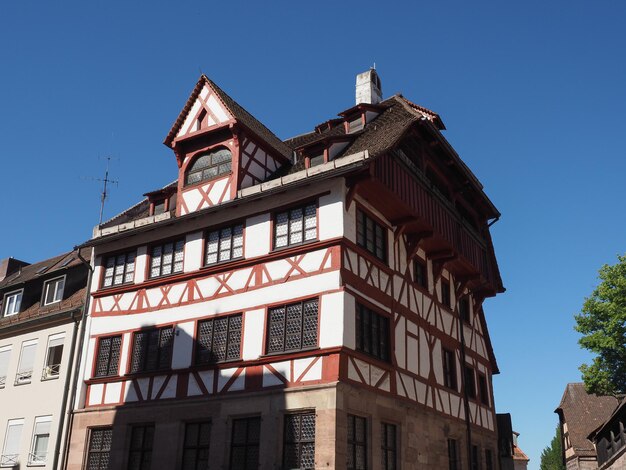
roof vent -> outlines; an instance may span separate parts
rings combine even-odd
[[[364,103],[371,104],[378,104],[382,99],[382,88],[380,79],[374,67],[365,72],[358,74],[356,78],[356,105]]]

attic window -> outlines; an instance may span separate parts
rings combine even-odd
[[[165,206],[166,208],[166,201],[164,197],[163,199],[159,199],[154,202],[154,206],[153,215],[156,215],[164,213],[166,211]]]
[[[322,151],[321,153],[314,156],[310,157],[309,162],[310,160],[309,167],[311,167],[323,164],[325,161],[324,156],[324,152]]]
[[[361,130],[365,127],[364,126],[363,120],[361,115],[358,115],[357,117],[352,120],[348,122],[348,133],[350,134]]]
[[[231,172],[231,168],[232,158],[231,153],[227,148],[222,148],[201,155],[195,158],[185,173],[185,185],[188,186],[226,174]]]

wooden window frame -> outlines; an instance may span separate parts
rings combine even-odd
[[[356,350],[387,363],[391,362],[391,324],[389,316],[381,313],[368,307],[357,301],[355,314]],[[369,340],[369,352],[367,342]],[[376,348],[373,347],[377,344]]]
[[[61,302],[63,299],[65,289],[66,279],[67,275],[62,275],[46,280],[43,284],[41,304],[42,306],[46,306]],[[48,292],[49,287],[55,282],[55,287],[54,300],[47,302]],[[59,290],[58,286],[59,282],[62,282],[62,286]],[[60,298],[57,299],[55,298],[60,295]]]
[[[223,177],[232,173],[232,167],[233,155],[231,150],[224,146],[217,146],[208,150],[199,152],[192,157],[188,165],[185,169],[184,174],[183,187],[190,187]],[[210,156],[211,163],[204,167],[190,171],[197,160],[204,156]],[[230,153],[230,159],[217,163],[213,163],[213,156],[224,150]],[[189,183],[189,175],[192,173],[200,173],[200,180]],[[217,168],[217,174],[205,176],[205,172],[213,168]],[[225,170],[219,169],[228,163],[228,169]]]
[[[19,314],[21,309],[21,306],[23,298],[24,288],[5,293],[3,297],[2,308],[2,317],[7,317]],[[19,296],[19,300],[14,303],[13,306],[12,312],[10,313],[7,312],[8,308],[8,300],[12,297],[16,297],[14,296]],[[14,307],[17,306],[17,309]]]
[[[229,468],[235,470],[233,463],[234,450],[236,449],[243,448],[245,457],[244,460],[244,468],[248,468],[248,450],[251,448],[257,448],[257,462],[260,461],[260,438],[256,442],[252,441],[252,442],[249,441],[250,431],[250,424],[254,422],[256,426],[258,422],[259,432],[260,437],[262,421],[260,416],[251,416],[247,417],[236,418],[232,420],[231,438],[230,447],[230,463]],[[246,436],[243,443],[235,443],[235,428],[237,423],[245,423],[246,429]]]
[[[469,297],[466,295],[459,299],[458,303],[459,309],[459,314],[462,320],[467,324],[471,324],[471,312],[470,301]]]
[[[273,231],[272,242],[272,246],[273,250],[280,250],[295,246],[298,246],[318,241],[319,221],[318,204],[317,200],[297,204],[284,209],[275,211],[272,218],[273,224],[272,233]],[[292,212],[299,210],[303,213],[300,219],[302,226],[301,231],[301,240],[292,242],[291,239],[293,233],[299,232],[292,229],[292,225],[298,220],[292,217]],[[287,215],[286,223],[287,225],[287,231],[285,235],[280,235],[280,237],[286,236],[287,241],[285,245],[278,246],[278,239],[279,237],[277,233],[279,224],[278,219],[283,214]],[[315,228],[306,228],[306,213],[307,209],[313,207],[315,215]],[[309,230],[315,230],[315,237],[306,239],[306,232]]]
[[[240,259],[244,257],[245,224],[242,222],[234,224],[223,226],[215,229],[207,230],[204,235],[203,244],[204,251],[203,254],[203,266],[207,267]],[[218,237],[217,242],[216,261],[208,262],[210,235],[216,233]],[[225,251],[221,249],[223,240],[229,240],[230,244],[229,253],[229,258],[221,260],[220,257],[221,253]],[[236,237],[235,230],[241,227],[241,247],[236,247],[234,244]],[[229,229],[231,233],[229,237],[222,237],[222,231]],[[238,256],[233,256],[233,252],[235,248],[241,248],[241,254]]]
[[[318,348],[319,338],[319,315],[320,301],[319,297],[312,297],[295,302],[291,302],[284,304],[274,305],[268,308],[267,312],[266,333],[266,342],[265,347],[266,355],[280,354],[298,351],[312,350]],[[300,347],[287,349],[288,325],[288,308],[300,305]],[[316,303],[315,328],[315,344],[305,345],[305,326],[306,318],[305,305],[311,303]],[[279,324],[282,323],[282,348],[278,349],[274,349],[271,345],[274,337],[272,333],[273,328],[273,324]],[[282,322],[272,319],[274,312],[284,308],[283,318]]]
[[[149,260],[147,268],[148,270],[148,279],[157,279],[179,274],[184,272],[184,267],[185,247],[186,241],[185,237],[170,240],[157,244],[151,245],[149,251]],[[156,268],[153,265],[153,261],[155,257],[154,252],[158,247],[161,251],[160,258],[160,262],[158,266],[159,271],[159,275],[153,275],[152,271]],[[164,249],[168,244],[172,244],[171,260],[169,263],[164,264],[163,259]],[[181,266],[180,270],[175,270],[177,248],[181,243],[182,245],[181,249],[182,255]],[[171,266],[171,272],[163,274],[163,267],[168,264]]]
[[[458,440],[449,438],[447,439],[448,455],[448,470],[461,470],[461,465],[458,444]]]
[[[398,444],[397,440],[398,438],[397,425],[392,423],[381,422],[381,464],[383,470],[393,470],[398,468]],[[389,435],[391,429],[393,436],[390,443]]]
[[[428,266],[427,261],[421,258],[417,257],[414,260],[414,281],[419,287],[428,292],[428,280]]]
[[[130,374],[139,374],[167,370],[171,369],[171,363],[173,355],[173,347],[175,332],[175,326],[169,325],[160,327],[146,329],[137,331],[133,333],[132,346],[130,356]],[[141,335],[147,335],[147,342],[145,346],[145,352],[138,352],[144,355],[137,360],[141,363],[139,368],[134,371],[133,364],[135,359],[137,339]],[[153,334],[154,332],[158,332],[158,341],[156,348],[150,349],[150,339],[149,335]],[[166,345],[161,344],[163,339],[162,335],[167,329],[172,331],[171,341]],[[156,367],[149,369],[148,364],[151,354],[156,354]],[[167,365],[160,365],[164,357],[167,357]],[[166,353],[168,356],[161,356]]]
[[[476,400],[477,396],[476,383],[476,373],[474,368],[467,364],[464,364],[463,370],[464,378],[464,383],[466,395],[469,399]]]
[[[357,207],[356,212],[356,239],[357,245],[361,247],[371,254],[379,260],[386,264],[388,261],[388,230],[387,226],[361,207]],[[372,223],[373,230],[372,248],[368,246],[367,229],[368,221]],[[382,257],[377,251],[379,243],[377,242],[381,239],[382,249]],[[380,237],[378,232],[380,228]]]
[[[134,281],[135,271],[137,259],[137,253],[135,249],[127,252],[114,254],[106,256],[103,260],[102,269],[102,277],[100,285],[101,289],[105,289],[128,284],[132,284]],[[116,273],[115,273],[117,266],[123,266],[122,275],[122,282],[115,282]],[[111,276],[107,276],[106,272],[108,268],[108,262],[112,259],[114,263],[112,267],[113,268],[113,272]],[[117,264],[118,258],[123,256],[124,260],[123,264]],[[106,286],[107,278],[111,278],[111,284]],[[129,255],[133,255],[132,263],[130,263],[128,259]],[[127,276],[131,274],[132,272],[132,279],[126,280]],[[127,268],[132,264],[132,271]]]
[[[194,365],[208,365],[238,360],[241,359],[241,348],[243,336],[243,313],[224,315],[197,321],[194,361]],[[215,328],[216,322],[226,321],[226,326],[224,354],[224,358],[219,358],[213,359],[215,355],[213,347],[215,339]],[[201,324],[211,322],[210,341],[210,349],[208,353],[212,356],[209,360],[201,360],[201,342],[206,341],[201,338]],[[231,341],[237,341],[237,353],[236,357],[229,356],[230,347],[232,346]],[[235,328],[234,322],[238,317],[239,323],[238,332]]]
[[[346,462],[346,470],[366,470],[369,468],[368,441],[368,419],[359,415],[347,414],[347,458],[351,456],[353,465],[349,466],[349,461]],[[364,464],[362,468],[357,467],[357,452],[359,448],[363,449]],[[363,424],[363,436],[357,436],[357,420]]]
[[[90,461],[92,456],[98,455],[97,470],[104,470],[109,468],[110,458],[110,454],[112,449],[113,431],[113,426],[107,426],[105,427],[95,427],[87,429],[88,436],[87,441],[87,446],[85,456],[84,468],[90,468]],[[94,441],[94,434],[100,432],[104,435],[100,438],[100,442],[103,442],[105,437],[104,433],[110,432],[109,446],[108,449],[101,446],[96,450],[91,448]],[[101,466],[101,460],[103,455],[106,455],[106,461],[104,466]]]
[[[294,468],[289,463],[287,450],[288,446],[294,446],[297,454],[297,468],[304,469],[315,469],[315,434],[316,420],[315,411],[302,411],[295,413],[287,413],[284,417],[283,442],[283,457],[282,455],[283,468]],[[304,417],[313,418],[313,433],[312,437],[303,438],[303,427],[306,425],[302,422]],[[289,439],[288,428],[290,419],[297,419],[298,433],[293,439]],[[312,452],[313,466],[303,465],[303,448],[306,447],[310,455],[312,445]]]
[[[484,405],[489,406],[490,402],[489,397],[489,388],[487,378],[485,374],[478,372],[477,377],[478,375],[478,395],[480,402]]]
[[[154,442],[155,426],[153,423],[148,423],[144,424],[133,424],[130,428],[130,437],[127,467],[128,470],[150,470],[152,463],[152,455]],[[141,431],[142,432],[141,441],[138,447],[134,447],[135,443],[135,433]],[[133,455],[139,455],[139,464],[137,467],[133,466]],[[146,434],[149,430],[151,433],[151,438],[146,439]],[[148,455],[148,460],[147,464],[143,461]]]
[[[123,340],[123,335],[110,335],[98,338],[94,363],[94,369],[92,375],[93,378],[108,377],[114,377],[119,376],[119,370],[121,355],[122,351],[121,351]],[[98,374],[98,367],[101,356],[102,347],[105,340],[111,340],[109,347],[106,368],[106,374]],[[115,338],[119,338],[119,344],[117,354],[117,364],[113,372],[112,369],[111,371],[113,346]]]
[[[441,278],[440,282],[441,298],[440,300],[442,305],[451,310],[452,301],[451,303],[451,283],[448,279]]]
[[[455,352],[451,350],[446,348],[442,348],[443,375],[444,381],[444,386],[449,389],[456,391],[458,391],[458,386],[456,360],[456,356]]]
[[[203,421],[194,421],[185,423],[185,430],[183,444],[183,449],[181,463],[181,468],[185,469],[186,457],[186,452],[192,451],[195,453],[194,464],[194,468],[208,468],[208,464],[210,457],[210,448],[212,424],[211,420],[205,420]],[[195,442],[191,444],[188,441],[188,434],[190,426],[198,426],[198,429]],[[201,442],[201,432],[202,426],[208,426],[209,442],[205,444],[206,443]],[[208,462],[202,467],[198,467],[204,461]],[[206,454],[206,459],[202,456],[204,451]]]

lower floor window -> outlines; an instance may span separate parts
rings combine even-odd
[[[112,430],[111,426],[106,428],[99,428],[91,429],[89,433],[89,440],[86,470],[108,470],[112,439]]]
[[[230,467],[231,470],[250,470],[258,468],[259,460],[259,451],[260,429],[261,421],[260,417],[251,417],[233,420]]]
[[[146,470],[150,469],[154,434],[154,425],[139,425],[132,427],[130,448],[128,464],[128,470]]]
[[[448,439],[448,452],[449,470],[460,470],[460,466],[457,442],[455,439]]]
[[[283,453],[283,467],[286,469],[315,469],[315,412],[306,412],[308,413],[290,414],[285,416],[284,442]]]
[[[367,433],[366,418],[356,416],[352,415],[348,415],[348,430],[347,469],[350,470],[367,470]]]
[[[209,456],[209,451],[211,424],[210,422],[201,422],[197,423],[188,423],[185,428],[185,432],[182,470],[203,470],[208,468]]]
[[[35,425],[33,433],[33,439],[30,453],[29,454],[29,465],[42,465],[46,463],[47,459],[47,453],[50,433],[51,421],[51,416],[44,416],[35,418]]]
[[[397,459],[396,426],[392,424],[382,423],[381,430],[381,445],[382,467],[385,470],[395,470]]]

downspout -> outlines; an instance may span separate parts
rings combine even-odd
[[[65,443],[63,447],[62,465],[59,467],[59,461],[61,445],[61,439],[57,440],[54,457],[53,469],[58,470],[67,466],[67,459],[73,421],[74,414],[73,409],[73,405],[76,395],[78,380],[80,380],[79,373],[80,359],[82,355],[82,351],[86,332],[86,326],[89,309],[91,284],[93,273],[93,269],[90,263],[81,256],[80,252],[80,248],[75,248],[77,251],[77,256],[83,264],[87,267],[89,271],[86,290],[78,344],[76,354],[73,346],[71,352],[72,356],[71,360],[74,360],[74,355],[77,359],[74,365],[73,373],[68,375],[66,383],[66,389],[64,393],[64,400],[66,397],[71,387],[71,393],[68,401],[64,402],[66,405],[66,413],[68,417],[65,427]],[[64,419],[62,415],[59,430],[61,430],[61,426]],[[74,379],[72,383],[71,379],[72,375]]]
[[[460,347],[461,359],[461,382],[463,390],[464,406],[465,414],[466,430],[467,446],[468,468],[471,469],[472,450],[471,429],[471,422],[469,402],[468,392],[467,390],[465,373],[466,361],[465,343],[464,336],[464,327],[463,320],[461,317],[460,309],[456,307],[457,314],[457,318],[459,326]]]

